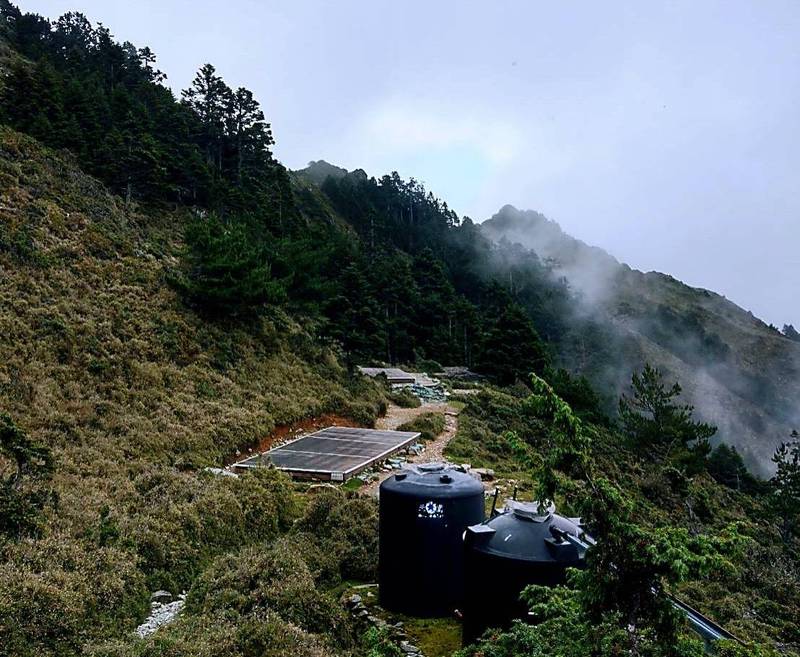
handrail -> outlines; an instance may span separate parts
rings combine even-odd
[[[684,613],[695,632],[708,641],[728,640],[737,642],[743,645],[743,642],[737,637],[712,620],[708,618],[672,594],[665,592],[663,594],[671,603],[674,607]]]

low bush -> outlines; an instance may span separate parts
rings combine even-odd
[[[421,433],[421,438],[428,441],[433,440],[443,432],[445,428],[445,417],[443,413],[433,412],[425,412],[410,421],[405,423],[397,428],[401,431],[412,431]]]
[[[389,400],[395,404],[403,408],[416,408],[422,405],[419,398],[406,388],[402,388],[394,391],[389,394]]]

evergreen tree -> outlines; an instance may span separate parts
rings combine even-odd
[[[332,305],[335,315],[332,331],[333,336],[342,345],[348,370],[354,373],[356,365],[381,356],[385,340],[379,307],[375,301],[375,296],[362,267],[355,261],[344,270],[341,280],[341,294],[333,300]]]
[[[48,485],[54,466],[52,457],[49,449],[32,441],[13,421],[7,413],[0,413],[0,536],[15,537],[36,530],[39,516],[43,508],[54,500]]]
[[[587,569],[572,572],[569,588],[529,587],[525,594],[535,620],[558,634],[547,636],[534,629],[527,639],[538,637],[548,646],[566,646],[570,655],[647,655],[651,657],[700,657],[703,653],[701,642],[685,640],[685,619],[674,608],[666,594],[677,584],[689,578],[707,577],[711,573],[734,570],[730,557],[740,552],[745,542],[732,527],[718,536],[691,535],[683,528],[652,528],[636,522],[633,503],[623,490],[607,479],[598,475],[590,435],[567,403],[541,377],[533,376],[531,380],[532,393],[525,405],[549,426],[542,462],[537,474],[537,499],[544,503],[568,492],[578,497],[575,503],[595,542],[587,551]]]
[[[772,480],[771,507],[776,517],[780,521],[781,535],[788,544],[800,526],[800,439],[800,434],[796,431],[792,431],[792,441],[782,443],[776,450],[771,460],[776,464],[776,472]]]
[[[624,430],[633,446],[652,457],[662,460],[672,457],[692,468],[698,468],[710,451],[708,439],[716,433],[716,427],[693,420],[693,406],[675,403],[681,392],[681,386],[676,382],[669,388],[663,383],[663,373],[647,364],[642,372],[633,374],[631,382],[632,396],[623,395],[619,402],[619,416]]]
[[[789,339],[796,342],[800,342],[800,332],[797,331],[792,324],[785,324],[782,331],[783,335]]]
[[[748,471],[742,458],[735,446],[731,446],[721,443],[713,450],[708,459],[708,473],[718,482],[733,489],[751,493],[760,492],[764,485]]]
[[[184,101],[195,113],[198,117],[203,131],[200,137],[201,148],[205,154],[207,164],[218,172],[222,171],[222,162],[223,150],[222,140],[225,126],[226,110],[231,104],[232,91],[216,73],[216,69],[210,64],[205,64],[197,73],[189,89],[183,91],[182,96]]]
[[[189,272],[180,285],[190,298],[206,311],[214,314],[235,315],[264,304],[282,301],[285,294],[284,282],[272,279],[268,250],[265,244],[254,236],[246,220],[240,219],[224,222],[214,215],[193,221],[187,232]]]
[[[501,384],[510,384],[517,380],[525,380],[533,373],[541,374],[548,363],[546,350],[531,321],[522,309],[514,303],[509,303],[495,320],[483,340],[477,367],[479,371],[491,377]]]

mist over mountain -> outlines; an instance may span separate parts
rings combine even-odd
[[[719,428],[717,439],[737,446],[751,465],[762,473],[771,470],[770,458],[775,448],[800,421],[800,344],[720,295],[704,289],[690,287],[668,275],[656,272],[644,273],[628,267],[603,250],[588,245],[564,233],[557,223],[534,211],[521,211],[507,205],[480,226],[484,235],[496,242],[518,244],[532,251],[551,267],[554,276],[565,278],[572,292],[574,320],[588,317],[607,329],[618,343],[616,349],[590,354],[565,346],[558,355],[569,369],[586,375],[593,383],[622,392],[630,381],[630,374],[648,361],[682,384],[685,399],[697,408],[699,415]]]

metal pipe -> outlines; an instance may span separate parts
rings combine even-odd
[[[497,487],[496,486],[494,493],[493,501],[491,510],[490,514],[490,518],[493,518],[496,514],[496,507],[499,491]]]

